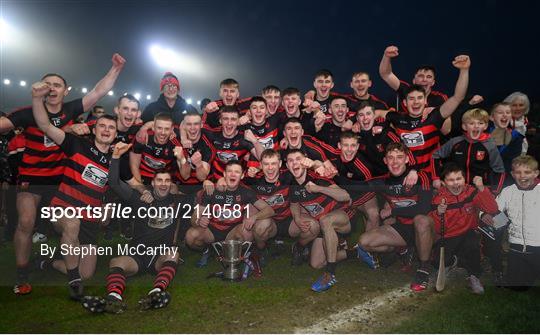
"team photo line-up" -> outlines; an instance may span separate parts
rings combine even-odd
[[[219,83],[219,101],[203,101],[200,113],[180,96],[180,81],[168,71],[160,81],[161,96],[141,111],[140,102],[131,94],[122,95],[110,115],[95,104],[112,89],[127,60],[114,53],[110,70],[84,97],[67,102],[68,86],[61,74],[47,73],[31,87],[32,104],[0,116],[0,134],[11,136],[7,149],[11,184],[16,185],[14,234],[16,281],[13,291],[19,296],[31,293],[31,272],[54,269],[67,275],[69,296],[91,312],[122,312],[126,307],[123,297],[127,277],[146,272],[155,274],[153,286],[139,302],[144,309],[165,307],[172,298],[167,291],[181,261],[178,244],[202,252],[197,266],[206,266],[213,242],[233,240],[254,243],[245,261],[252,276],[260,277],[269,240],[292,239],[292,266],[305,262],[322,272],[310,289],[320,293],[337,284],[336,265],[347,258],[359,259],[372,270],[398,259],[406,270],[414,266],[410,288],[414,291],[425,291],[438,268],[437,291],[441,285],[441,276],[457,266],[466,270],[469,287],[475,294],[484,294],[481,259],[487,258],[496,285],[522,291],[532,286],[540,274],[540,225],[533,222],[540,214],[537,160],[527,153],[529,99],[519,91],[486,110],[479,107],[484,98],[479,95],[467,95],[471,62],[468,55],[458,55],[450,63],[458,72],[452,96],[434,90],[435,70],[432,66],[419,66],[410,84],[399,79],[391,68],[399,53],[397,46],[386,47],[379,66],[380,76],[399,98],[393,108],[369,92],[372,85],[368,72],[355,72],[350,80],[351,93],[335,93],[333,73],[323,69],[314,74],[313,89],[303,94],[295,88],[280,89],[272,84],[262,89],[261,95],[241,99],[238,81],[228,78]],[[116,255],[109,261],[105,296],[85,296],[83,282],[94,275],[99,255]],[[32,240],[39,220],[51,225],[59,239],[58,245],[41,244],[40,252],[32,255]],[[100,233],[116,224],[129,241],[115,249],[98,245]],[[353,246],[349,246],[346,239],[360,216],[364,228]],[[89,111],[87,119],[80,116]]]

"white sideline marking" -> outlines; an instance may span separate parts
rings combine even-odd
[[[383,295],[375,297],[363,303],[343,311],[336,313],[324,318],[318,322],[309,327],[296,329],[294,333],[332,333],[341,329],[348,324],[353,323],[365,323],[371,321],[376,310],[384,306],[391,306],[400,302],[400,299],[411,294],[411,291],[408,284],[406,286],[397,288],[388,292]]]

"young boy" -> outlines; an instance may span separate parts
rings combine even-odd
[[[474,294],[484,294],[484,288],[479,279],[481,273],[480,258],[480,246],[479,235],[475,230],[478,225],[478,216],[479,210],[492,214],[498,213],[497,204],[493,195],[483,184],[482,177],[476,175],[473,180],[474,187],[467,183],[465,177],[466,173],[462,166],[452,163],[447,163],[441,175],[443,185],[433,200],[433,206],[437,206],[430,214],[435,223],[435,229],[436,235],[442,237],[434,244],[434,249],[437,255],[434,259],[439,260],[438,253],[444,240],[446,256],[445,264],[453,266],[457,265],[466,269],[468,274],[469,286]],[[441,225],[444,225],[444,236],[441,236]]]
[[[506,172],[511,172],[512,168],[512,160],[521,154],[524,137],[518,130],[508,128],[512,119],[511,104],[503,102],[494,105],[491,111],[490,119],[493,123],[493,126],[488,129],[488,131],[496,144],[502,158]]]
[[[496,199],[500,211],[506,214],[510,222],[508,230],[510,249],[508,256],[507,269],[505,279],[506,286],[515,290],[526,290],[532,286],[536,279],[540,278],[540,226],[537,221],[540,216],[540,194],[538,162],[532,156],[519,156],[512,161],[512,175],[516,183],[503,189]],[[488,224],[493,224],[493,217],[488,214],[484,214],[481,219]]]
[[[482,178],[484,184],[490,185],[495,193],[499,193],[502,188],[504,177],[504,167],[502,159],[495,143],[485,131],[488,127],[489,115],[485,110],[476,108],[468,111],[462,116],[462,128],[465,132],[464,135],[452,138],[433,154],[432,158],[434,166],[433,186],[438,189],[442,183],[438,176],[442,166],[441,160],[445,160],[453,162],[463,169],[466,184],[472,184],[474,178],[478,176]]]

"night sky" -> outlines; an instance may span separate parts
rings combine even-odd
[[[320,68],[329,68],[335,74],[336,92],[348,92],[351,72],[361,70],[371,72],[374,85],[371,92],[392,102],[393,93],[378,76],[378,65],[385,47],[392,44],[400,47],[400,55],[393,63],[395,73],[402,79],[410,81],[418,64],[434,64],[438,71],[436,89],[451,93],[458,73],[451,65],[452,58],[461,53],[470,54],[472,62],[469,92],[483,95],[493,104],[515,90],[525,92],[534,101],[540,101],[539,23],[540,6],[538,2],[514,1],[506,3],[498,1],[481,1],[471,4],[464,2],[446,2],[445,7],[437,2],[405,1],[334,1],[330,2],[304,1],[158,1],[146,2],[124,1],[107,2],[87,1],[1,1],[1,16],[9,26],[8,40],[2,44],[0,64],[1,78],[10,78],[13,82],[8,87],[0,82],[0,109],[4,111],[30,103],[30,87],[18,87],[18,80],[26,80],[29,85],[48,72],[57,72],[64,75],[73,89],[71,98],[81,96],[80,87],[91,88],[110,68],[110,58],[115,51],[127,58],[127,63],[114,89],[116,98],[106,97],[100,102],[109,109],[122,92],[143,93],[143,105],[147,103],[144,97],[149,93],[155,99],[159,93],[159,80],[167,69],[159,66],[151,57],[149,47],[156,44],[176,51],[194,60],[194,65],[174,72],[181,80],[181,96],[199,100],[205,97],[217,99],[219,81],[230,76],[240,81],[241,96],[256,95],[265,85],[274,84],[282,88],[294,86],[304,91],[312,87],[313,75]]]

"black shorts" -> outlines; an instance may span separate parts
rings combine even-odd
[[[98,237],[100,230],[100,226],[98,222],[91,222],[83,219],[79,219],[80,220],[79,237],[78,235],[80,245],[84,245],[89,244],[97,245]]]
[[[26,192],[50,198],[56,191],[63,178],[63,175],[57,176],[41,176],[19,175],[17,179],[17,188],[18,192]]]
[[[292,217],[289,217],[278,221],[274,220],[275,223],[277,228],[277,232],[276,237],[283,238],[290,237],[289,233],[289,229],[291,225],[293,220]]]
[[[224,230],[220,230],[216,228],[212,225],[209,225],[208,228],[213,235],[214,237],[214,242],[218,242],[225,241],[226,238],[230,231],[236,227],[238,225],[235,225]]]
[[[398,233],[404,240],[406,242],[407,246],[414,246],[415,244],[415,234],[414,225],[412,224],[403,224],[398,221],[397,222],[391,225],[391,227],[395,229]]]
[[[134,259],[138,266],[138,273],[148,272],[149,273],[153,273],[157,272],[155,268],[155,264],[157,261],[160,255],[156,254],[154,255],[144,254],[140,255],[138,254],[137,254],[129,256]],[[130,243],[130,247],[132,246]]]

